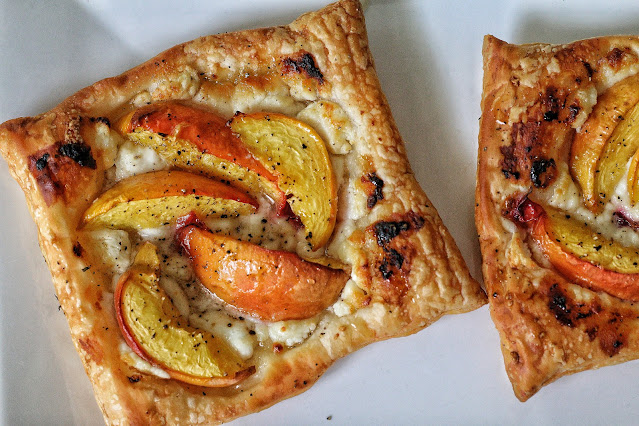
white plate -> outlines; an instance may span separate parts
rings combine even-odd
[[[639,32],[639,5],[634,1],[601,2],[594,0],[568,1],[412,1],[372,0],[366,14],[370,43],[382,84],[404,139],[415,173],[452,233],[475,277],[480,277],[480,258],[473,217],[477,137],[482,68],[481,55],[482,36],[490,33],[511,42],[564,42],[597,35]],[[310,390],[262,412],[239,420],[234,424],[453,424],[636,423],[639,413],[639,364],[634,362],[562,378],[524,404],[516,401],[504,371],[497,335],[485,307],[469,314],[446,317],[416,335],[374,344],[337,362]],[[208,2],[76,0],[29,2],[1,0],[0,5],[0,121],[44,112],[77,90],[104,77],[115,75],[176,44],[202,35],[259,26],[288,23],[301,13],[327,4],[326,0],[277,0]],[[48,272],[37,245],[37,234],[18,186],[10,177],[5,163],[0,161],[0,362],[0,424],[102,424],[102,418],[71,342],[63,313],[59,311]]]

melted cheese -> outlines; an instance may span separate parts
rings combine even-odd
[[[169,379],[170,375],[165,371],[159,368],[154,366],[148,362],[139,357],[136,353],[132,351],[126,343],[123,340],[118,347],[122,358],[126,362],[132,367],[140,371],[150,374],[152,374],[160,378]]]
[[[315,317],[303,320],[298,320],[282,321],[271,323],[267,323],[259,322],[255,323],[254,330],[258,341],[265,346],[269,346],[272,344],[282,344],[291,347],[301,343],[316,329],[319,322],[319,317]]]
[[[305,238],[305,230],[296,228],[284,218],[272,217],[269,211],[270,206],[265,203],[260,203],[260,209],[252,215],[240,216],[223,220],[214,219],[206,221],[206,225],[214,232],[229,236],[243,241],[250,242],[271,250],[282,250],[297,253],[300,257],[308,259],[321,256],[321,252],[313,252]]]
[[[351,279],[346,284],[341,294],[339,299],[332,307],[333,312],[339,317],[341,317],[352,314],[360,307],[362,306],[362,302],[365,297],[364,291],[357,285],[355,281]]]
[[[600,79],[600,84],[596,87],[599,95],[620,81],[639,72],[639,62],[626,67],[611,67],[609,63],[603,61],[598,70],[598,72],[602,73],[603,78]]]
[[[120,135],[104,123],[97,123],[93,137],[94,145],[96,148],[100,150],[102,155],[99,158],[101,159],[103,168],[108,169],[114,166],[119,147],[124,141]]]
[[[106,266],[114,271],[116,275],[121,275],[129,266],[131,262],[131,256],[132,248],[128,233],[122,230],[102,229],[90,232],[90,236],[96,246],[96,250],[101,254],[101,257]]]
[[[127,141],[120,148],[115,163],[115,179],[118,181],[135,175],[154,171],[167,169],[168,165],[152,148],[146,147]]]
[[[598,94],[596,88],[592,86],[588,86],[582,90],[578,90],[576,94],[576,98],[578,99],[581,108],[575,119],[571,124],[573,128],[579,130],[585,122],[592,111],[592,109],[596,103]]]
[[[139,108],[146,105],[151,103],[152,102],[152,98],[150,93],[146,90],[137,94],[131,101],[132,105],[136,107],[137,108]]]

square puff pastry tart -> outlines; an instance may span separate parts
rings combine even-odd
[[[639,39],[635,37],[602,37],[561,45],[534,44],[513,46],[488,35],[484,41],[484,76],[479,145],[476,220],[483,258],[483,273],[492,317],[499,332],[506,370],[518,398],[524,402],[543,386],[564,375],[639,358],[639,304],[639,222],[637,166],[639,159]]]
[[[334,361],[374,341],[415,333],[445,314],[470,311],[485,303],[485,294],[469,274],[456,245],[412,173],[401,139],[375,73],[359,1],[345,0],[300,17],[290,25],[203,37],[174,47],[131,70],[85,88],[42,115],[8,121],[0,127],[0,151],[26,195],[61,306],[107,424],[173,423],[218,423],[257,411],[308,389]]]

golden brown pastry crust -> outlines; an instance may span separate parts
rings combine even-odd
[[[639,41],[636,37],[604,37],[555,46],[542,44],[510,45],[491,36],[486,36],[483,49],[484,73],[476,198],[476,223],[479,234],[483,259],[483,274],[493,320],[499,332],[506,369],[517,397],[523,402],[545,385],[564,375],[626,361],[639,357],[639,342],[636,337],[639,310],[636,305],[601,292],[594,292],[570,282],[555,270],[539,250],[525,227],[508,218],[520,197],[547,201],[553,194],[560,197],[560,183],[570,181],[569,157],[572,140],[589,114],[598,96],[616,82],[637,72]]]
[[[56,291],[70,326],[72,337],[90,378],[107,423],[117,424],[172,423],[216,423],[260,410],[307,389],[337,359],[373,341],[414,333],[445,314],[469,311],[486,303],[482,289],[470,276],[457,247],[410,170],[402,142],[375,73],[359,1],[346,0],[302,16],[289,26],[254,30],[205,37],[176,46],[120,76],[100,81],[74,94],[52,110],[40,116],[9,121],[0,127],[0,150],[24,191],[39,232],[40,244],[52,273]],[[270,90],[286,90],[299,102],[327,99],[343,107],[356,131],[353,149],[367,167],[351,180],[359,180],[365,206],[352,206],[342,199],[336,230],[351,224],[349,263],[370,296],[365,305],[349,316],[325,315],[314,332],[304,343],[279,353],[260,351],[253,358],[258,371],[237,386],[215,389],[195,386],[137,371],[122,360],[119,345],[123,341],[115,318],[112,295],[107,289],[112,279],[77,228],[84,210],[103,191],[105,150],[96,144],[93,135],[101,125],[114,122],[136,102],[182,99],[214,108],[234,103],[230,82],[238,83],[258,97]],[[386,256],[391,250],[403,256],[403,263],[389,262]],[[349,218],[351,208],[366,212],[355,220]]]

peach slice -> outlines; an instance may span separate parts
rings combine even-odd
[[[637,150],[633,156],[630,163],[628,171],[627,180],[627,186],[630,198],[630,201],[632,205],[636,204],[639,200],[639,150]]]
[[[558,271],[567,278],[577,283],[597,291],[604,291],[614,296],[628,300],[639,300],[639,249],[632,247],[626,247],[595,232],[588,226],[553,208],[547,207],[532,223],[530,229],[531,235],[538,244],[544,254]]]
[[[604,155],[608,155],[607,160],[618,164],[625,163],[629,157],[625,159],[616,159],[617,152],[615,148],[608,149],[608,154],[604,153],[607,144],[611,142],[616,143],[611,136],[615,133],[620,133],[622,130],[617,130],[618,124],[627,122],[627,114],[639,101],[639,75],[634,75],[623,80],[613,86],[600,96],[588,119],[574,138],[571,148],[571,173],[581,188],[585,205],[592,211],[597,211],[602,200],[600,196],[601,184],[597,177],[605,175],[600,170],[600,162]],[[607,186],[612,179],[608,179],[608,182],[604,183],[603,191],[610,191]]]
[[[235,216],[254,212],[258,203],[242,191],[225,184],[203,176],[181,171],[157,171],[138,175],[123,180],[105,192],[88,208],[83,217],[81,226],[91,228],[103,227],[137,229],[154,227],[175,222],[175,219],[193,211],[200,218],[210,217]]]
[[[325,245],[332,234],[336,219],[337,203],[337,187],[326,145],[319,135],[309,126],[295,119],[281,114],[271,113],[255,113],[251,114],[237,114],[231,122],[231,129],[238,134],[254,155],[278,177],[278,185],[286,194],[291,209],[300,219],[307,233],[307,238],[312,248],[316,249]]]
[[[120,122],[118,126],[122,133],[139,144],[152,148],[168,163],[176,168],[200,172],[219,179],[227,181],[253,194],[263,193],[272,199],[279,214],[283,214],[287,205],[284,193],[277,187],[277,178],[255,158],[240,139],[230,130],[225,119],[210,111],[174,102],[164,102],[143,107],[128,114]]]
[[[321,312],[336,301],[349,278],[347,274],[342,271],[305,261],[293,253],[266,249],[254,244],[239,241],[232,238],[215,234],[191,223],[178,230],[176,238],[190,258],[196,275],[202,284],[226,303],[247,314],[269,321],[292,320],[309,318]]]
[[[611,198],[614,193],[615,187],[625,173],[628,161],[639,148],[639,102],[627,113],[623,121],[617,125],[617,127],[604,148],[596,173],[595,187],[599,201],[602,205]]]
[[[180,315],[163,289],[158,286],[160,269],[160,262],[155,245],[146,242],[138,252],[132,265],[122,276],[117,283],[114,297],[117,320],[125,340],[131,349],[142,358],[166,371],[171,378],[195,385],[210,387],[223,387],[235,384],[243,380],[255,371],[255,366],[246,367],[239,355],[234,352],[226,342],[208,332],[196,329],[188,325],[188,321]]]

